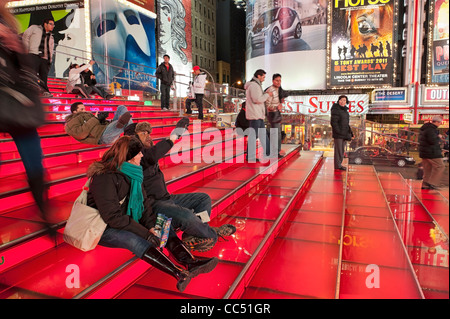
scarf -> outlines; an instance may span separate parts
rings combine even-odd
[[[131,216],[137,223],[141,219],[144,208],[143,204],[144,200],[142,190],[143,175],[143,171],[142,166],[133,165],[125,161],[120,168],[119,171],[125,174],[131,181],[130,197],[128,202],[127,215]]]

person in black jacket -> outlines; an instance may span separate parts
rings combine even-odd
[[[232,234],[237,230],[233,225],[225,224],[217,228],[210,227],[207,223],[202,221],[197,215],[204,216],[208,221],[211,214],[211,199],[209,195],[205,193],[197,193],[179,194],[173,195],[168,192],[163,172],[162,172],[158,163],[170,150],[181,134],[175,131],[166,139],[154,144],[151,138],[151,124],[147,122],[141,122],[135,125],[134,132],[132,127],[126,130],[125,134],[130,135],[135,134],[145,146],[142,151],[143,155],[141,162],[144,173],[144,179],[143,183],[147,196],[152,202],[152,207],[155,213],[161,213],[172,218],[172,224],[176,229],[179,228],[183,233],[183,241],[186,246],[192,250],[203,252],[212,249],[217,241],[218,236],[224,237]]]
[[[350,120],[347,106],[348,102],[347,96],[343,95],[339,97],[339,98],[337,103],[333,104],[331,111],[331,116],[332,136],[334,140],[334,168],[337,170],[346,170],[346,167],[342,166],[342,162],[344,157],[344,153],[346,144],[346,141],[351,141],[353,134],[349,124],[349,120]]]
[[[438,128],[442,123],[443,119],[439,116],[434,116],[431,123],[426,123],[420,128],[419,141],[419,155],[422,159],[423,171],[423,180],[422,189],[438,189],[445,167],[443,160],[442,151],[440,146],[441,138],[439,134]]]
[[[164,62],[159,65],[156,71],[155,76],[161,81],[160,85],[161,99],[161,106],[162,110],[168,110],[170,106],[170,90],[175,78],[175,73],[173,67],[169,62],[171,58],[167,55],[164,55]]]
[[[85,86],[91,88],[92,92],[94,92],[104,99],[110,100],[110,99],[114,97],[115,96],[111,94],[102,87],[97,85],[96,77],[90,69],[87,69],[82,72],[81,72],[80,76],[84,85]],[[81,64],[80,67],[81,67],[85,64]]]
[[[142,184],[143,174],[140,161],[143,156],[141,152],[143,145],[136,137],[123,136],[113,144],[111,148],[103,155],[101,161],[93,163],[89,168],[88,175],[91,180],[87,202],[88,206],[98,209],[99,213],[107,226],[99,242],[103,246],[128,249],[136,255],[156,268],[173,276],[177,281],[177,287],[179,291],[183,291],[194,276],[212,271],[218,263],[217,258],[201,259],[195,258],[183,244],[171,228],[166,246],[167,250],[172,254],[176,261],[187,269],[176,266],[159,248],[161,240],[156,236],[154,228],[157,216],[152,210],[151,199],[147,198]],[[120,202],[125,199],[122,205]]]

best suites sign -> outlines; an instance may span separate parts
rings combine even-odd
[[[338,101],[339,95],[314,95],[310,96],[291,96],[286,99],[283,105],[283,113],[298,113],[306,115],[330,115],[332,105]],[[369,94],[358,94],[356,95],[347,95],[349,102],[348,106],[350,115],[353,116],[363,115],[367,113],[369,109]]]

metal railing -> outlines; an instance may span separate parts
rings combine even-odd
[[[94,60],[102,72],[101,77],[97,77],[98,84],[104,86],[109,86],[119,80],[123,83],[127,83],[126,87],[130,96],[132,88],[143,91],[150,90],[154,94],[160,93],[159,89],[152,85],[153,80],[157,84],[157,79],[155,75],[156,68],[149,66],[112,57],[107,56],[97,53],[91,53],[81,49],[58,45],[57,49],[54,53],[74,58],[75,62],[79,60],[88,62],[92,59],[86,58],[91,54]],[[214,113],[214,117],[218,114],[220,109],[226,110],[226,105],[230,104],[230,100],[237,99],[242,102],[245,97],[245,91],[235,88],[228,88],[227,86],[216,83],[214,77],[205,69],[200,70],[207,73],[209,81],[205,89],[204,101]],[[175,73],[176,76],[173,87],[173,97],[172,104],[174,110],[178,110],[181,116],[184,109],[184,98],[187,94],[191,75]],[[240,103],[232,102],[234,112],[238,112]],[[116,62],[115,65],[107,62]]]

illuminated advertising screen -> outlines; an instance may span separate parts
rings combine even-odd
[[[331,0],[329,9],[331,14],[331,31],[328,36],[329,43],[328,48],[328,60],[329,64],[327,82],[329,88],[338,87],[367,87],[390,86],[394,83],[396,48],[396,34],[395,27],[397,16],[397,0]]]
[[[70,63],[81,63],[76,61],[76,56],[84,56],[86,48],[85,23],[85,16],[84,1],[66,1],[62,2],[43,3],[33,5],[19,6],[13,3],[10,10],[16,17],[20,26],[19,32],[23,33],[26,29],[32,25],[42,25],[45,18],[53,18],[55,21],[55,26],[53,30],[54,44],[55,42],[54,51],[55,53],[49,73],[49,77],[54,77],[63,78],[68,76]],[[77,51],[70,49],[76,47]]]
[[[116,0],[91,0],[91,34],[93,59],[98,63],[93,66],[98,82],[103,83],[119,83],[122,88],[126,89],[147,90],[151,91],[156,88],[156,79],[150,76],[155,74],[156,63],[155,24],[155,19],[143,11],[138,10]]]
[[[191,0],[161,0],[157,2],[158,24],[159,28],[158,41],[158,63],[162,63],[164,54],[169,55],[170,61],[176,73],[190,76],[192,69],[192,45]],[[186,79],[175,79],[186,83]]]
[[[427,71],[427,84],[444,84],[448,85],[449,81],[449,0],[433,0],[430,2],[429,23],[430,28],[429,31],[429,38],[428,45],[429,55]]]
[[[289,90],[320,89],[326,89],[326,34],[327,30],[326,23],[326,14],[327,0],[248,0],[247,5],[246,27],[247,31],[246,56],[246,73],[247,81],[251,80],[256,70],[261,69],[267,71],[267,78],[271,79],[273,74],[278,73],[282,75],[282,87]]]

